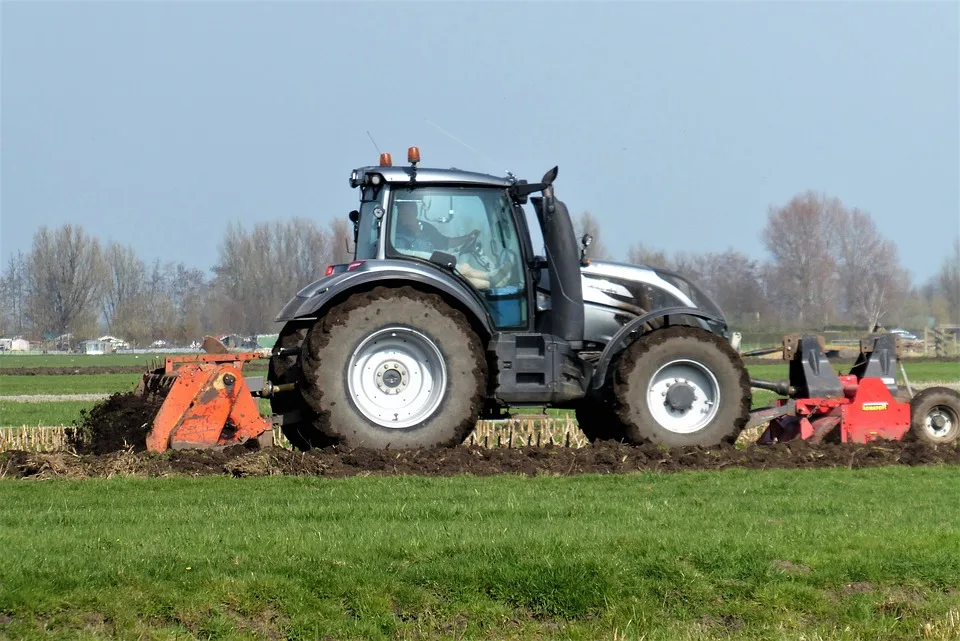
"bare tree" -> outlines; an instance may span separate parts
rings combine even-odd
[[[27,331],[26,316],[27,291],[26,272],[26,260],[22,252],[18,251],[16,255],[10,257],[2,279],[0,283],[0,299],[2,299],[2,316],[4,320],[2,331],[22,335]]]
[[[106,325],[113,333],[118,331],[117,320],[129,321],[136,311],[135,302],[142,297],[146,275],[145,265],[131,246],[124,246],[114,242],[106,248],[105,257],[107,272],[106,285],[103,300],[103,308]]]
[[[213,269],[215,276],[214,288],[218,317],[224,328],[250,335],[268,330],[279,310],[298,289],[323,276],[326,266],[332,262],[333,255],[331,233],[321,230],[310,220],[295,218],[284,223],[258,224],[249,233],[238,223],[229,224],[221,244],[218,263]]]
[[[945,258],[935,279],[937,293],[944,299],[949,320],[953,323],[960,324],[960,236],[957,236],[954,241],[951,253]]]
[[[600,223],[590,212],[584,212],[574,222],[575,231],[578,241],[585,234],[590,234],[593,239],[592,244],[587,248],[586,257],[601,260],[607,260],[611,259],[612,255],[602,241]]]
[[[105,262],[99,241],[89,236],[81,226],[66,224],[53,231],[43,225],[34,236],[32,250],[27,260],[26,270],[29,294],[28,315],[40,331],[51,331],[61,334],[71,332],[78,336],[94,332],[100,297],[104,286]]]
[[[680,252],[673,259],[671,269],[692,281],[706,292],[721,309],[728,320],[739,325],[750,324],[755,325],[761,318],[766,320],[770,307],[764,292],[762,266],[756,261],[752,260],[742,252],[731,248],[723,252],[692,253]]]
[[[649,249],[641,243],[636,243],[628,247],[627,262],[636,265],[642,265],[650,267],[658,267],[668,269],[672,269],[672,262],[668,257],[666,253],[661,250],[657,250]]]
[[[848,210],[840,208],[831,237],[834,241],[837,268],[844,295],[845,308],[856,322],[870,330],[879,325],[890,309],[899,306],[908,294],[910,287],[909,273],[900,265],[896,244],[883,238],[871,216],[858,209]]]
[[[773,258],[773,266],[766,272],[774,290],[778,293],[776,302],[783,311],[800,325],[828,323],[834,310],[839,288],[836,276],[836,262],[831,251],[833,244],[831,234],[842,209],[841,201],[813,192],[808,192],[794,198],[782,207],[770,207],[767,222],[760,236]]]
[[[353,227],[348,221],[342,218],[335,218],[330,225],[331,262],[335,264],[341,264],[350,262],[353,257]]]

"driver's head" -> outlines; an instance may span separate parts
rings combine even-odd
[[[397,204],[397,225],[398,229],[410,232],[415,232],[419,229],[417,215],[417,205],[413,202],[401,202]]]

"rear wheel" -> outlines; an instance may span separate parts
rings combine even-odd
[[[700,445],[708,446],[735,441],[749,418],[751,395],[749,376],[739,356],[721,337],[699,328],[677,326],[655,331],[639,339],[624,351],[615,370],[613,384],[618,416],[624,425],[626,440],[636,443],[649,441],[670,446]]]
[[[437,296],[408,287],[392,288],[379,287],[368,293],[360,293],[333,309],[311,327],[306,336],[301,355],[301,394],[305,405],[314,413],[312,425],[319,433],[351,447],[398,448],[425,447],[460,444],[475,426],[484,400],[486,365],[482,344],[464,315]]]
[[[911,401],[911,431],[919,440],[932,444],[953,444],[960,438],[960,393],[945,387],[931,387],[920,392]]]

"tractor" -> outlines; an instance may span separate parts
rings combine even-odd
[[[148,450],[221,448],[251,442],[269,446],[278,427],[298,450],[321,447],[420,448],[461,444],[481,419],[503,418],[530,406],[570,408],[588,439],[681,446],[711,446],[733,442],[746,427],[768,425],[758,441],[859,442],[905,439],[910,434],[931,445],[954,444],[960,437],[960,393],[947,387],[930,387],[914,395],[901,361],[898,335],[872,333],[861,340],[859,357],[847,375],[834,373],[820,337],[804,334],[785,337],[781,346],[738,354],[739,335],[731,331],[717,304],[690,280],[668,270],[595,260],[586,255],[592,240],[586,233],[578,243],[567,207],[554,194],[557,166],[536,183],[455,169],[420,168],[419,149],[410,147],[407,166],[394,167],[389,154],[381,154],[379,165],[354,169],[349,185],[359,190],[360,206],[347,215],[353,226],[353,261],[328,266],[324,277],[303,287],[278,313],[283,328],[273,349],[237,353],[208,336],[201,355],[172,356],[145,373],[137,389],[149,405],[159,408],[146,437]],[[741,357],[778,352],[790,363],[788,381],[750,379]],[[767,389],[783,396],[767,408],[751,409],[752,389]],[[535,253],[525,206],[530,204],[543,239],[543,254]],[[244,364],[268,358],[268,377],[243,375]],[[261,416],[256,399],[270,398],[271,416]],[[898,365],[905,388],[897,382]]]
[[[328,267],[324,277],[303,287],[282,309],[275,320],[284,324],[270,358],[263,394],[270,397],[274,423],[297,449],[308,449],[335,444],[381,448],[419,448],[462,443],[480,419],[501,418],[528,406],[574,409],[579,426],[591,440],[612,439],[633,443],[650,441],[670,446],[714,445],[735,440],[750,418],[751,383],[721,309],[704,291],[681,275],[662,269],[595,260],[586,256],[592,239],[587,233],[578,242],[567,206],[555,196],[556,166],[536,182],[460,170],[421,167],[419,148],[410,147],[406,166],[394,166],[390,154],[381,154],[379,164],[353,169],[349,185],[359,191],[359,207],[347,215],[353,226],[353,261]],[[536,253],[527,222],[530,205],[543,238],[543,253]]]

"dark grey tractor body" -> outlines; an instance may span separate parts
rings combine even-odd
[[[356,446],[404,448],[460,444],[480,418],[501,416],[518,406],[574,407],[581,428],[590,438],[709,445],[734,439],[747,421],[750,395],[749,377],[735,351],[721,310],[699,288],[677,274],[643,267],[583,259],[566,206],[553,194],[554,168],[539,184],[464,171],[408,167],[376,166],[354,170],[350,184],[361,192],[360,208],[351,213],[356,243],[354,262],[329,268],[327,276],[299,290],[276,318],[284,324],[270,363],[271,382],[296,384],[295,390],[271,400],[284,432],[294,445],[304,449],[338,442]],[[544,239],[544,257],[532,247],[524,205],[531,204]]]

